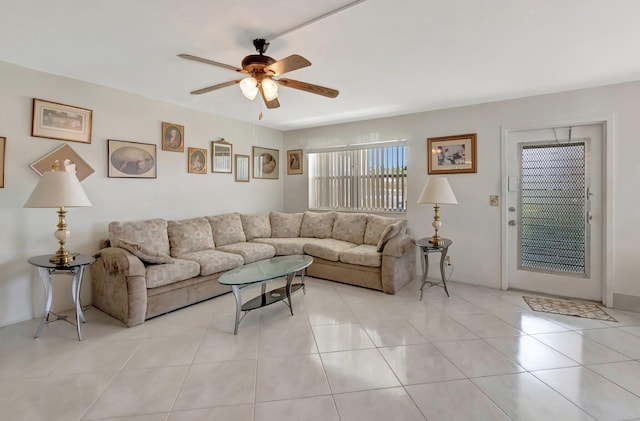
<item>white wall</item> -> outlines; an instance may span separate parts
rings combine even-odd
[[[449,251],[456,269],[451,280],[497,288],[501,288],[501,207],[489,207],[489,195],[501,194],[501,129],[543,126],[550,122],[575,121],[600,121],[606,118],[612,118],[614,125],[607,149],[615,155],[606,158],[613,168],[612,190],[610,194],[613,213],[611,231],[613,248],[609,282],[612,286],[609,296],[616,294],[625,299],[626,306],[640,311],[640,277],[638,273],[640,226],[640,170],[637,161],[640,156],[640,82],[630,83],[422,113],[361,122],[285,132],[285,149],[306,148],[317,148],[335,145],[404,138],[408,138],[408,195],[407,218],[412,235],[416,238],[431,235],[432,206],[416,204],[417,198],[427,178],[426,138],[469,133],[478,133],[478,170],[476,174],[447,175],[460,204],[456,206],[443,206],[441,212],[443,223],[442,234],[456,241]],[[307,208],[307,180],[305,176],[287,176],[285,180],[285,211],[301,211]]]
[[[23,209],[23,205],[40,178],[28,165],[66,142],[93,167],[95,172],[82,182],[93,207],[68,209],[67,222],[72,235],[67,245],[71,251],[92,254],[97,250],[100,238],[107,238],[107,224],[113,220],[130,220],[157,217],[176,219],[217,214],[231,211],[250,212],[281,210],[283,201],[283,181],[286,171],[280,171],[280,180],[252,180],[248,183],[235,183],[232,174],[187,174],[187,153],[161,151],[161,125],[162,121],[184,125],[186,146],[210,149],[210,141],[222,138],[233,144],[233,153],[251,155],[252,144],[282,150],[283,136],[281,132],[88,83],[59,77],[0,62],[0,136],[7,138],[5,170],[5,188],[0,190],[0,326],[41,316],[44,303],[44,291],[36,272],[26,261],[31,256],[56,252],[57,243],[52,234],[56,228],[57,216],[54,209]],[[93,131],[91,144],[61,141],[31,137],[32,101],[34,97],[93,110]],[[158,179],[119,179],[107,177],[107,139],[113,139],[157,144]],[[68,276],[54,282],[54,311],[70,308]],[[83,290],[84,304],[90,303],[90,283],[86,275]]]

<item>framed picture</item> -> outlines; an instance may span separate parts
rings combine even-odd
[[[162,150],[168,151],[179,152],[184,152],[184,126],[181,125],[163,122],[162,125]]]
[[[303,174],[303,154],[301,148],[296,150],[291,150],[287,151],[287,175],[296,175]]]
[[[208,153],[206,149],[194,148],[188,147],[188,173],[207,174],[207,153]]]
[[[253,146],[253,178],[260,179],[279,179],[279,150]]]
[[[232,144],[227,142],[223,139],[211,142],[212,162],[212,172],[217,173],[232,173]]]
[[[430,138],[427,139],[428,162],[428,174],[476,173],[476,134],[470,134]]]
[[[43,100],[34,98],[33,103],[32,128],[31,136],[86,143],[91,143],[92,117],[92,110],[77,107]]]
[[[250,162],[250,155],[241,155],[237,154],[234,155],[235,161],[235,182],[249,182],[250,180],[249,172]]]
[[[6,138],[4,137],[0,137],[0,188],[4,188],[5,186],[4,180],[5,176],[5,160],[6,142]]]
[[[77,178],[82,181],[94,172],[94,169],[84,160],[68,145],[64,144],[31,164],[30,166],[38,175],[42,176],[44,172],[50,171],[55,161],[58,161],[65,169],[73,171],[74,166]]]
[[[115,178],[157,178],[157,164],[156,145],[152,144],[115,140],[108,140],[108,177]]]

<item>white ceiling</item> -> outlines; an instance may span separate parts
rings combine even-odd
[[[275,35],[354,1],[345,0],[0,0],[0,60],[53,74],[91,82],[281,130],[288,130],[431,110],[640,79],[640,0],[367,0],[272,40],[268,54],[277,60],[296,53],[310,60],[313,66],[288,73],[286,77],[338,89],[341,93],[335,100],[283,87],[279,88],[281,108],[267,111],[258,97],[252,102],[244,98],[236,85],[198,96],[188,94],[195,89],[235,79],[238,75],[228,70],[178,58],[177,53],[188,53],[239,67],[243,56],[255,53],[251,39]],[[265,117],[258,121],[260,111]]]

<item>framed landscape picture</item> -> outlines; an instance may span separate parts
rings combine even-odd
[[[301,149],[291,150],[287,151],[287,174],[292,175],[296,175],[303,174],[303,153]]]
[[[156,145],[152,144],[115,140],[108,140],[108,177],[115,178],[157,178],[157,164]]]
[[[212,161],[212,172],[217,173],[232,173],[232,144],[222,139],[220,141],[211,141]]]
[[[91,143],[92,117],[92,110],[34,98],[33,100],[32,131],[31,136],[38,137],[87,143]]]
[[[253,178],[260,179],[279,179],[279,150],[253,146]]]
[[[428,169],[428,174],[476,173],[476,133],[469,134],[430,138],[427,139]]]
[[[5,184],[5,160],[6,142],[6,138],[4,137],[0,137],[0,188],[4,188]]]
[[[188,173],[207,174],[207,149],[193,148],[189,147],[188,150]]]
[[[42,176],[44,172],[51,170],[54,162],[57,161],[66,169],[70,167],[75,167],[75,172],[79,181],[82,181],[94,172],[93,168],[73,150],[70,146],[65,144],[50,152],[31,164],[30,166],[38,175]]]
[[[168,151],[179,152],[184,152],[184,126],[176,124],[163,122],[162,125],[162,150]]]
[[[250,164],[250,155],[241,155],[237,154],[234,155],[235,163],[234,168],[235,166],[235,182],[249,182],[250,180],[249,172]]]

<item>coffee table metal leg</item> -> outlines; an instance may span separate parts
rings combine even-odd
[[[234,335],[237,335],[238,328],[240,320],[241,306],[242,308],[241,298],[241,294],[240,289],[237,285],[232,285],[232,291],[234,295],[236,302],[236,313],[235,320]]]

